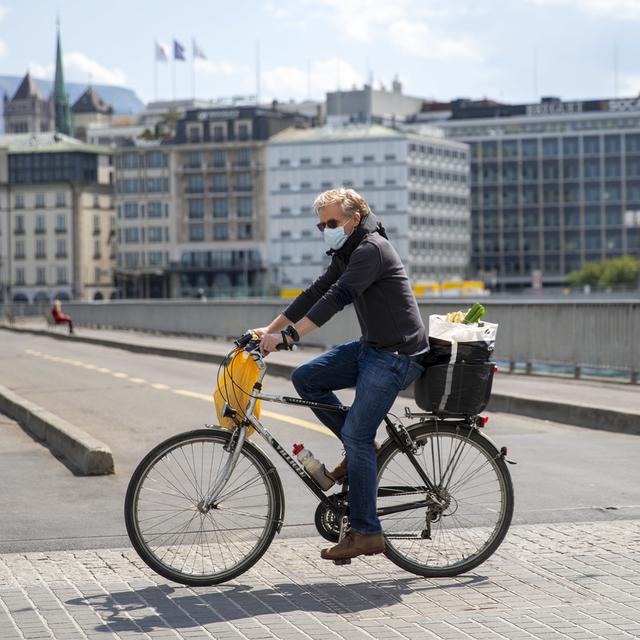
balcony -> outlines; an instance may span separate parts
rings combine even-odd
[[[65,259],[69,256],[68,255],[66,251],[62,252],[56,252],[55,257],[57,259]]]
[[[27,256],[23,253],[15,253],[14,255],[14,259],[19,260],[24,260],[26,257]]]
[[[35,255],[35,259],[46,259],[46,253],[36,253]]]
[[[22,227],[14,229],[14,235],[24,235],[25,233],[25,229]]]
[[[34,231],[35,234],[37,234],[41,235],[46,233],[46,228],[42,227],[43,228],[36,228]]]
[[[54,231],[57,234],[67,233],[68,230],[67,227],[56,227]]]
[[[202,168],[202,163],[188,163],[183,165],[183,170],[186,171],[190,171],[201,170]]]
[[[95,236],[99,236],[101,232],[101,229],[99,228],[94,228],[93,231],[93,235]]]

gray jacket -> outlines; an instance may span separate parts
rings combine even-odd
[[[364,217],[339,250],[330,249],[327,253],[332,259],[326,271],[320,276],[292,302],[283,313],[292,322],[296,322],[306,315],[316,326],[321,326],[348,304],[353,303],[362,332],[361,339],[377,349],[410,355],[428,348],[428,340],[415,298],[403,265],[397,253],[389,241],[382,225],[372,212]]]

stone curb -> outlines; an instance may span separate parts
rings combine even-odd
[[[23,399],[12,391],[0,385],[0,411],[19,423],[36,438],[44,443],[57,455],[62,456],[80,475],[102,475],[114,473],[114,463],[111,450],[103,443],[87,433],[52,413],[27,400]]]
[[[587,428],[640,435],[640,414],[613,410],[608,408],[552,401],[513,394],[506,394],[493,391],[487,409],[493,411],[509,413]],[[61,340],[70,340],[125,350],[136,353],[148,354],[218,364],[223,361],[224,356],[217,354],[168,348],[104,339],[63,334],[42,330],[13,327],[1,324],[0,328],[11,331],[49,337]],[[296,365],[269,363],[269,374],[288,378]],[[401,397],[413,397],[413,389],[410,388],[400,392]]]

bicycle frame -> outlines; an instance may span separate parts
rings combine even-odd
[[[257,349],[249,352],[257,363],[259,370],[259,377],[254,386],[245,416],[234,431],[235,443],[233,437],[230,446],[234,448],[218,480],[201,501],[197,507],[205,509],[214,502],[230,478],[245,440],[247,428],[250,424],[259,433],[290,467],[319,500],[329,508],[333,507],[330,498],[315,481],[285,450],[254,414],[255,405],[258,400],[309,407],[331,411],[348,412],[349,406],[339,405],[339,406],[305,400],[301,398],[262,393],[262,381],[266,373],[266,365]],[[400,449],[405,451],[414,467],[430,492],[435,492],[435,486],[415,459],[410,443],[411,439],[402,425],[397,426],[385,415],[386,428],[390,438],[394,440]],[[414,502],[377,509],[377,515],[381,516],[431,505],[434,500],[422,500]]]

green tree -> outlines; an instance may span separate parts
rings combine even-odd
[[[585,263],[581,270],[571,272],[567,276],[568,281],[572,286],[595,285],[607,286],[614,285],[632,284],[638,282],[640,271],[640,261],[631,255],[602,261]]]

